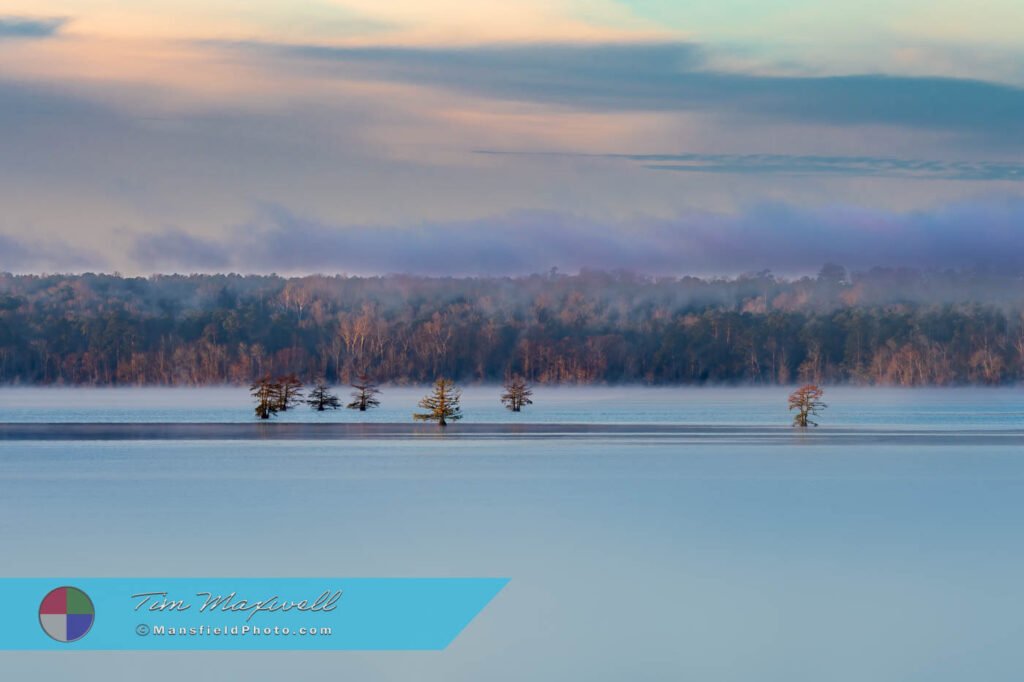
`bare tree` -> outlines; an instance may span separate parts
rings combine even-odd
[[[326,383],[320,379],[310,393],[309,397],[305,402],[311,406],[315,411],[324,411],[329,408],[332,409],[338,409],[341,405],[338,396],[330,392]]]
[[[269,419],[272,415],[277,413],[280,400],[281,385],[266,375],[253,383],[250,387],[250,392],[257,402],[255,409],[256,416],[261,419]]]
[[[356,390],[351,393],[353,400],[347,404],[347,408],[361,411],[380,406],[380,401],[375,397],[381,392],[367,375],[363,374],[358,377],[357,382],[350,385]]]
[[[276,378],[280,388],[278,394],[277,411],[286,411],[290,408],[295,406],[301,402],[303,384],[294,373],[293,373]]]
[[[419,421],[436,421],[441,427],[446,426],[448,421],[457,421],[462,419],[460,403],[461,391],[457,389],[451,380],[444,378],[439,378],[435,383],[433,391],[419,402],[419,406],[428,412],[422,413],[413,413],[413,419]]]
[[[813,421],[810,417],[819,415],[820,411],[828,406],[822,400],[824,390],[814,384],[808,384],[799,388],[789,396],[789,410],[798,410],[793,419],[793,425],[798,427],[805,428],[809,425],[818,426],[817,422]]]
[[[514,412],[520,412],[525,405],[531,405],[532,390],[528,385],[525,379],[518,374],[507,379],[504,386],[505,392],[501,397],[502,404],[508,409]]]

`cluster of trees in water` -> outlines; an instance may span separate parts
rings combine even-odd
[[[757,383],[842,382],[902,385],[1017,382],[1024,377],[1024,280],[1018,275],[977,272],[924,272],[880,269],[849,275],[839,266],[826,266],[818,276],[787,280],[765,272],[730,278],[654,278],[619,272],[550,273],[517,278],[468,278],[307,276],[167,275],[137,278],[108,275],[0,275],[0,382],[105,385],[250,383],[259,377],[294,373],[305,382],[319,377],[333,384],[348,384],[364,373],[381,382],[427,383],[442,375],[458,381],[498,381],[515,374],[531,382]]]
[[[277,377],[264,376],[253,382],[250,387],[250,393],[256,401],[255,414],[262,419],[267,419],[279,412],[285,412],[304,402],[317,412],[341,408],[341,402],[324,380],[318,380],[306,398],[303,394],[304,388],[303,383],[294,373]],[[380,390],[375,383],[363,374],[353,385],[352,399],[345,407],[364,412],[380,405],[379,398]]]
[[[323,380],[318,380],[306,399],[303,395],[304,386],[295,374],[276,377],[264,376],[250,385],[250,392],[256,402],[255,413],[258,418],[265,420],[278,413],[287,411],[304,402],[313,409],[321,412],[342,407],[339,398]],[[415,421],[435,421],[441,426],[446,426],[448,421],[462,420],[461,403],[461,392],[450,379],[442,377],[436,380],[432,391],[419,402],[419,407],[425,411],[412,414]],[[524,406],[532,404],[532,390],[523,377],[515,376],[506,380],[500,401],[509,411],[520,412]],[[363,412],[380,406],[379,396],[381,391],[369,377],[362,375],[352,386],[352,400],[345,407]],[[803,426],[807,425],[805,418]]]

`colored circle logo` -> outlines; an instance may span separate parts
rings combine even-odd
[[[39,608],[39,617],[42,628],[53,640],[66,643],[76,641],[86,636],[95,621],[95,611],[92,601],[86,593],[76,588],[64,586],[54,589],[45,596]]]

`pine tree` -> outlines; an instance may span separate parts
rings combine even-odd
[[[277,413],[280,400],[281,384],[273,380],[267,375],[254,382],[250,387],[250,392],[257,402],[255,409],[256,416],[261,419],[269,419],[272,415]]]
[[[528,385],[525,379],[517,375],[507,379],[504,386],[505,392],[501,397],[501,402],[508,409],[514,412],[520,412],[523,406],[532,404],[530,397],[532,394],[532,390]]]
[[[821,400],[824,392],[821,388],[814,384],[808,384],[799,388],[789,396],[789,410],[798,410],[793,419],[793,425],[798,427],[805,428],[809,425],[818,426],[810,417],[819,415],[820,411],[828,406]]]
[[[329,408],[332,409],[338,409],[341,405],[338,396],[330,392],[329,388],[325,382],[322,380],[317,382],[315,386],[310,393],[309,397],[305,402],[311,406],[315,411],[324,411]]]
[[[436,421],[441,427],[446,426],[448,421],[457,421],[462,419],[460,403],[461,391],[457,389],[452,381],[445,378],[439,378],[435,383],[433,391],[419,402],[419,406],[428,412],[424,413],[414,413],[413,418],[418,421]]]
[[[347,408],[361,411],[380,406],[380,401],[375,397],[381,392],[366,374],[359,376],[357,382],[350,385],[356,390],[351,393],[353,400],[347,404]]]

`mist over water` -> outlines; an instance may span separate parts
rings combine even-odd
[[[792,421],[785,401],[792,387],[660,387],[621,386],[577,387],[534,386],[534,404],[515,414],[500,405],[501,385],[470,385],[463,388],[463,424],[499,423],[504,424],[652,424],[786,426]],[[252,399],[244,387],[206,388],[0,388],[0,422],[35,423],[60,422],[122,422],[243,423],[255,421]],[[1024,387],[915,389],[895,388],[863,388],[839,386],[826,388],[825,401],[829,406],[820,420],[823,427],[889,427],[927,429],[1004,428],[1024,426]],[[272,417],[272,423],[411,423],[418,401],[430,391],[429,386],[382,386],[381,407],[364,412],[342,409],[317,412],[303,404]],[[347,403],[350,388],[340,386],[332,388]]]

